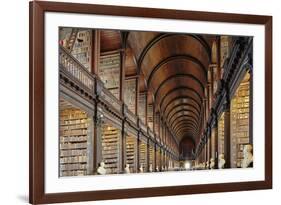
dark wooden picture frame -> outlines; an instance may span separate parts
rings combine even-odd
[[[30,115],[29,164],[29,199],[32,204],[67,202],[97,200],[160,196],[189,194],[235,191],[265,189],[272,189],[272,16],[247,15],[218,13],[191,11],[169,10],[163,9],[141,8],[82,4],[50,2],[36,1],[30,2],[29,9],[30,32],[29,37],[30,52],[29,56],[30,66]],[[45,129],[44,124],[44,102],[45,98],[44,85],[44,18],[45,12],[62,12],[82,14],[95,14],[116,16],[143,17],[166,19],[172,19],[191,20],[212,22],[243,23],[261,25],[265,25],[265,72],[265,134],[265,142],[264,146],[265,150],[265,181],[259,181],[243,182],[196,185],[172,186],[113,190],[61,193],[45,194],[44,167],[44,133]]]

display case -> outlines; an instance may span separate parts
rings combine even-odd
[[[120,130],[109,123],[103,123],[102,126],[102,160],[105,164],[106,173],[109,174],[113,174],[120,173],[121,169],[120,165],[121,163],[121,145],[120,141],[121,137],[121,133]]]
[[[244,145],[250,143],[249,136],[249,128],[250,124],[249,122],[250,90],[250,75],[247,73],[237,89],[231,101],[230,122],[231,128],[230,126],[231,136],[231,167],[241,167],[241,162],[243,159],[243,151]]]
[[[60,158],[59,162],[60,174],[61,177],[68,176],[81,176],[89,174],[90,167],[89,166],[89,154],[91,151],[89,148],[91,134],[90,119],[87,114],[87,113],[79,109],[73,108],[66,108],[60,110],[60,132],[59,139],[60,147],[59,152]]]

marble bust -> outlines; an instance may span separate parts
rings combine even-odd
[[[126,163],[125,168],[124,170],[126,174],[129,174],[130,172],[130,167],[128,163],[127,165]]]
[[[142,173],[143,173],[143,168],[142,163],[139,168],[139,172]]]
[[[149,166],[149,172],[153,172],[153,167],[151,163]]]
[[[210,160],[210,169],[215,169],[215,161],[212,157]]]
[[[253,148],[251,144],[248,144],[244,146],[243,149],[243,156],[242,165],[241,163],[242,168],[246,168],[254,166],[253,165],[253,156],[252,152]]]
[[[100,166],[98,167],[97,172],[99,175],[105,175],[106,173],[105,164],[102,160],[102,162],[100,162]]]
[[[224,154],[220,154],[219,156],[219,160],[218,167],[219,169],[223,169],[225,164]]]
[[[214,169],[215,167],[215,161],[212,157],[210,160],[210,169]]]
[[[160,167],[156,166],[156,172],[159,172],[159,168]]]
[[[206,161],[205,164],[205,168],[208,169],[209,169],[209,161]]]

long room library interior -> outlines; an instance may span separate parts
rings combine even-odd
[[[59,58],[58,66],[59,72],[59,177],[74,176],[120,174],[151,173],[177,171],[192,171],[221,169],[250,168],[254,166],[253,159],[252,107],[253,71],[252,59],[253,41],[252,36],[236,36],[178,33],[168,33],[148,31],[130,31],[82,28],[59,27]]]

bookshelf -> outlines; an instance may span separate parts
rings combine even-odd
[[[137,144],[137,140],[136,137],[129,135],[127,135],[126,138],[126,164],[129,164],[130,168],[130,172],[132,173],[136,172],[136,154],[137,150],[136,148]]]
[[[139,93],[138,104],[139,102],[138,107],[138,115],[141,121],[145,124],[146,124],[146,115],[145,117],[146,110],[145,112],[146,106],[146,93]]]
[[[121,149],[120,148],[120,139],[121,135],[120,134],[120,130],[111,125],[105,122],[102,126],[102,160],[105,164],[106,173],[109,174],[115,174],[120,172],[120,163],[121,165],[120,153]]]
[[[146,142],[140,141],[139,148],[139,154],[140,152],[139,161],[139,166],[141,166],[141,164],[145,173],[147,170],[147,146]]]
[[[104,85],[118,100],[119,98],[120,78],[120,52],[108,55],[101,55],[100,58],[100,63],[99,65],[98,74]]]
[[[161,168],[161,156],[160,149],[158,146],[156,149],[156,165],[160,171]]]
[[[220,117],[218,123],[218,155],[223,154],[224,154],[224,132],[225,134],[224,128],[225,116],[224,112],[223,112]]]
[[[128,108],[131,112],[135,114],[136,104],[136,80],[135,78],[133,79],[126,79],[125,81],[124,98],[124,102],[128,107]]]
[[[249,143],[249,115],[250,93],[250,75],[247,73],[237,89],[231,101],[230,120],[231,130],[230,128],[231,134],[231,167],[241,167],[241,162],[243,159],[243,151],[244,145]]]
[[[147,120],[148,126],[152,131],[153,129],[153,104],[148,104],[147,107]]]
[[[92,31],[90,30],[81,30],[79,31],[78,31],[76,39],[74,44],[73,49],[71,53],[89,72],[91,69],[91,39]]]
[[[149,165],[152,164],[152,169],[155,170],[155,150],[154,145],[150,144],[149,147]]]
[[[60,166],[60,177],[69,176],[80,176],[87,175],[87,170],[89,169],[88,160],[88,146],[90,130],[90,120],[85,112],[75,108],[68,108],[60,111],[60,141],[59,139],[60,145],[60,153],[59,151],[60,158],[59,162]]]
[[[215,143],[216,139],[216,135],[217,129],[215,126],[213,129],[212,127],[211,138],[211,158],[215,159],[216,157],[216,145]]]
[[[229,57],[231,44],[231,37],[229,36],[221,36],[220,39],[220,57],[221,55],[220,67],[223,67],[223,65],[226,59]]]

